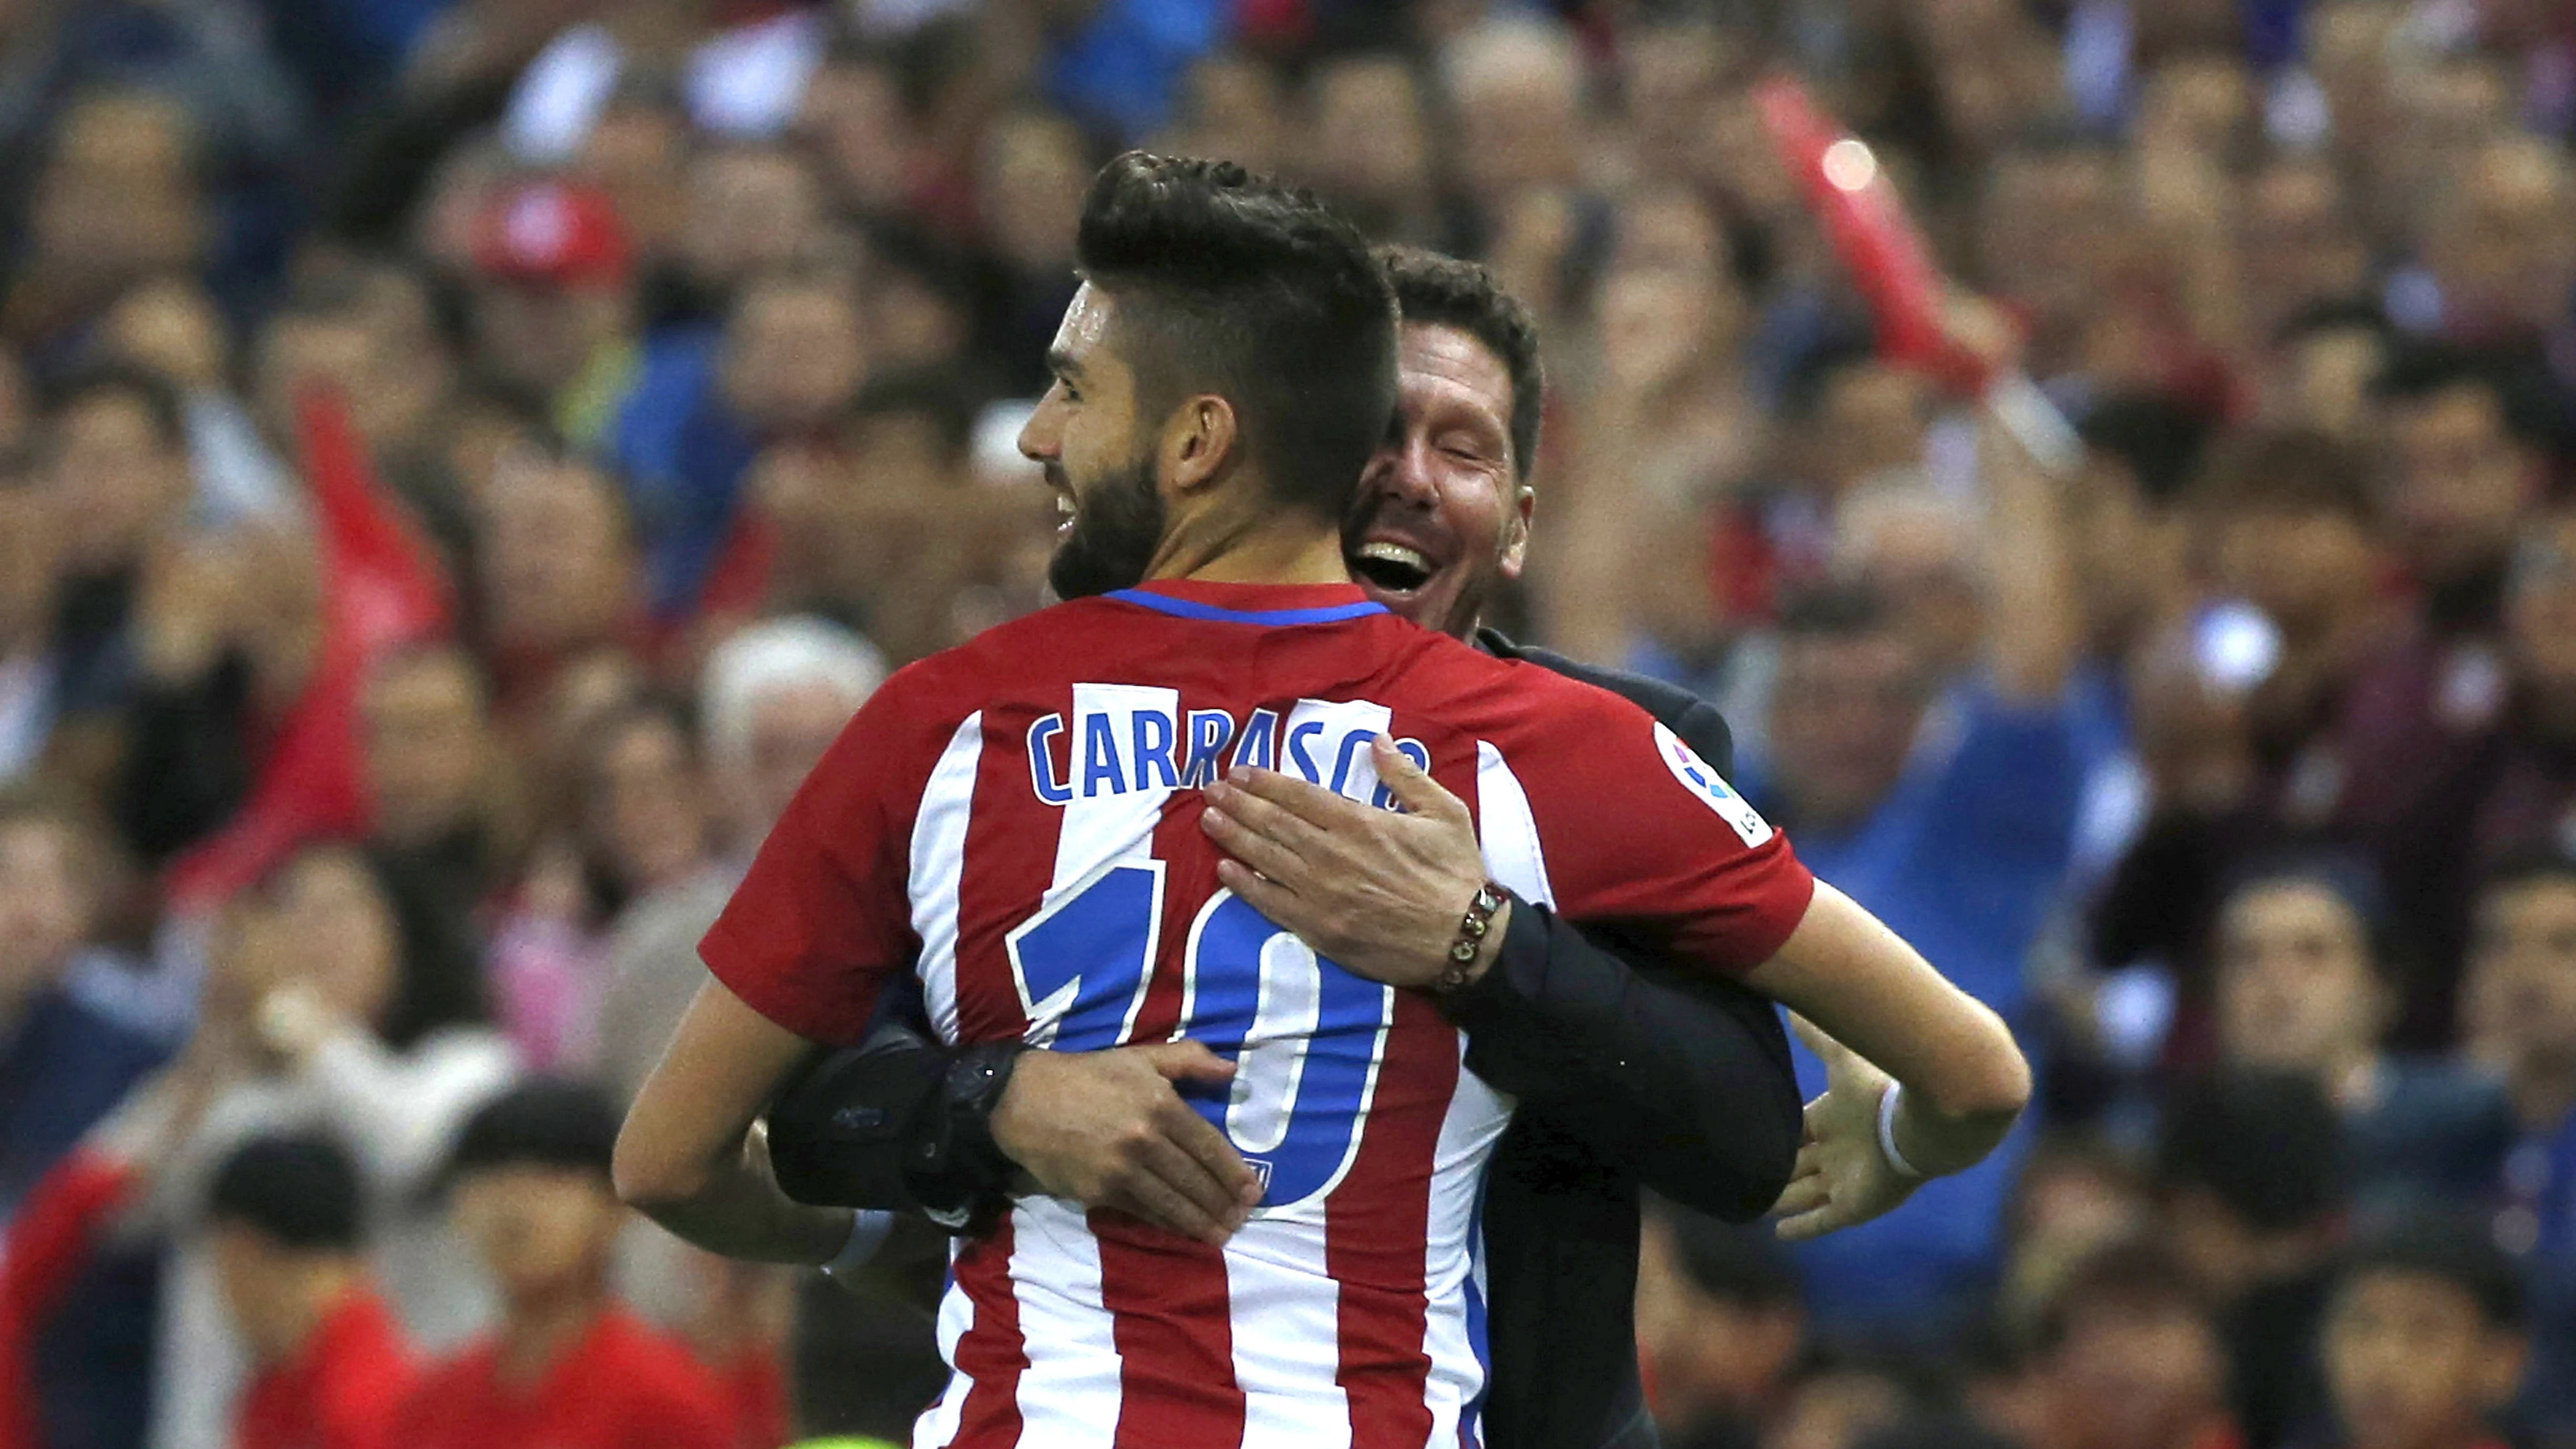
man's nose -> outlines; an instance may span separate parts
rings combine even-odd
[[[1031,461],[1043,463],[1052,459],[1057,445],[1056,431],[1050,418],[1048,407],[1042,402],[1030,415],[1017,436],[1016,445],[1021,455]]]
[[[1430,465],[1430,449],[1417,442],[1407,441],[1394,449],[1378,472],[1377,488],[1385,497],[1427,509],[1436,505],[1439,494],[1437,482]]]

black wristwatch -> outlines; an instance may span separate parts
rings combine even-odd
[[[1017,1168],[992,1139],[991,1121],[1026,1043],[1014,1040],[965,1048],[948,1066],[940,1092],[937,1112],[915,1147],[911,1177],[915,1198],[934,1221],[953,1232],[978,1232],[1008,1209],[1008,1197],[1003,1188]]]

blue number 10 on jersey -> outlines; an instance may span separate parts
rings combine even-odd
[[[1197,1110],[1228,1136],[1265,1184],[1262,1211],[1284,1210],[1317,1201],[1336,1187],[1356,1155],[1393,1011],[1392,988],[1360,978],[1315,952],[1231,892],[1220,889],[1197,911],[1183,957],[1183,1003],[1177,1037],[1197,1041],[1237,1065],[1229,1088],[1182,1087]],[[1036,1045],[1063,1051],[1097,1050],[1131,1043],[1152,965],[1159,953],[1165,872],[1162,861],[1130,859],[1112,865],[1055,898],[1008,937],[1008,951]]]

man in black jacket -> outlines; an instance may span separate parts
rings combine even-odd
[[[1641,1185],[1724,1219],[1746,1221],[1774,1206],[1798,1165],[1810,1229],[1836,1227],[1895,1205],[1913,1186],[1888,1168],[1871,1125],[1887,1079],[1842,1052],[1828,1054],[1864,1110],[1818,1120],[1820,1144],[1801,1158],[1802,1115],[1782,1029],[1773,1005],[1736,984],[1669,970],[1618,942],[1590,939],[1540,907],[1523,904],[1490,968],[1443,1004],[1467,1035],[1467,1065],[1522,1106],[1490,1169],[1485,1216],[1491,1370],[1485,1440],[1496,1449],[1635,1449],[1655,1443],[1639,1383],[1633,1328]],[[1210,1139],[1169,1081],[1197,1069],[1186,1042],[1065,1056],[1006,1045],[951,1053],[930,1043],[916,1018],[887,1018],[865,1047],[824,1058],[781,1097],[768,1137],[782,1187],[811,1203],[925,1211],[959,1231],[989,1221],[1016,1181],[1199,1234],[1225,1205],[1191,1203],[1190,1192],[1240,1164],[1189,1159],[1232,1150]],[[1355,579],[1395,613],[1627,695],[1723,770],[1732,750],[1723,718],[1686,692],[1519,647],[1476,624],[1495,587],[1518,574],[1527,539],[1541,387],[1535,326],[1482,268],[1408,248],[1384,253],[1404,317],[1400,428],[1371,466],[1345,534]],[[1483,873],[1464,820],[1409,819],[1271,783],[1257,793],[1212,786],[1219,843],[1263,869],[1237,889],[1332,959],[1393,950],[1411,933],[1436,962],[1455,923],[1457,872]],[[1262,865],[1270,841],[1300,829],[1347,852]]]

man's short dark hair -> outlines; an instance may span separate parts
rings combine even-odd
[[[2339,1117],[2313,1077],[2293,1072],[2225,1069],[2184,1085],[2169,1102],[2157,1152],[2157,1177],[2166,1188],[2205,1190],[2252,1231],[2268,1235],[2324,1225],[2342,1208],[2344,1167]]]
[[[2208,1321],[2211,1311],[2179,1260],[2168,1249],[2143,1241],[2116,1243],[2098,1250],[2072,1267],[2044,1307],[2035,1330],[2036,1346],[2043,1354],[2056,1351],[2084,1323],[2101,1320],[2186,1316]]]
[[[1392,291],[1360,232],[1309,194],[1261,180],[1234,163],[1129,152],[1103,167],[1084,199],[1076,250],[1079,270],[1092,285],[1117,299],[1120,348],[1135,367],[1140,417],[1155,416],[1197,392],[1220,392],[1234,405],[1247,449],[1276,501],[1339,520],[1368,460],[1383,440],[1396,400],[1396,312]]]
[[[211,1223],[244,1226],[291,1250],[310,1252],[351,1252],[362,1246],[364,1223],[362,1194],[357,1172],[348,1152],[335,1139],[318,1133],[257,1137],[233,1151],[216,1170],[205,1215]]]
[[[1828,582],[1806,587],[1788,596],[1781,605],[1776,627],[1784,639],[1854,640],[1879,635],[1895,627],[1895,614],[1885,595],[1871,585],[1855,582]]]
[[[974,391],[962,378],[945,369],[909,369],[867,381],[858,391],[848,409],[847,420],[862,427],[878,420],[912,418],[930,423],[946,464],[960,467],[969,459],[978,404]]]
[[[2448,1282],[2467,1294],[2490,1327],[2514,1331],[2526,1326],[2528,1309],[2525,1285],[2515,1263],[2475,1223],[2430,1214],[2406,1217],[2369,1233],[2347,1252],[2338,1279],[2339,1290],[2347,1289],[2361,1277],[2377,1274],[2421,1276]]]
[[[2385,401],[2417,403],[2461,387],[2480,389],[2491,397],[2507,433],[2521,446],[2552,457],[2564,450],[2569,430],[2566,415],[2548,360],[2536,347],[2491,346],[2477,347],[2438,341],[2419,341],[2392,352],[2371,387],[2372,397]]]
[[[184,402],[176,386],[153,371],[126,363],[112,362],[88,367],[67,378],[46,398],[48,413],[57,417],[98,398],[125,398],[144,407],[159,445],[165,452],[185,450],[187,442]]]
[[[2108,395],[2086,411],[2076,430],[2087,448],[2120,461],[2136,480],[2140,494],[2151,503],[2164,506],[2178,500],[2187,481],[2197,472],[2214,423],[2206,411],[2183,404],[2161,393],[2138,391]]]
[[[603,1180],[609,1177],[620,1124],[618,1111],[597,1088],[567,1080],[541,1078],[529,1080],[497,1096],[473,1113],[459,1134],[448,1165],[448,1180],[476,1171],[512,1167],[540,1167],[595,1173]]]
[[[1483,265],[1413,246],[1392,243],[1379,248],[1376,254],[1390,281],[1402,322],[1453,327],[1475,338],[1504,362],[1513,390],[1509,432],[1516,478],[1526,484],[1537,459],[1544,403],[1545,380],[1536,321]]]
[[[1796,1309],[1804,1303],[1804,1285],[1797,1266],[1767,1230],[1725,1223],[1700,1213],[1676,1208],[1666,1213],[1681,1270],[1698,1293],[1747,1310]]]
[[[2399,333],[2378,301],[2367,296],[2323,299],[2303,306],[2278,326],[2272,340],[2276,347],[2292,347],[2316,337],[2341,332],[2366,332],[2383,345],[2393,344]]]
[[[2391,908],[2386,884],[2370,858],[2350,849],[2316,846],[2295,846],[2280,851],[2259,853],[2222,876],[2222,900],[2229,904],[2252,891],[2305,885],[2326,892],[2350,911],[2361,932],[2368,965],[2375,979],[2388,988],[2401,989],[2407,984],[2412,957],[2407,936]]]
[[[2379,516],[2373,493],[2374,470],[2369,455],[2321,431],[2299,427],[2255,428],[2218,441],[2189,493],[2196,505],[2222,515],[2333,515],[2347,519],[2366,531],[2376,531]]]
[[[2476,895],[2482,899],[2504,892],[2546,883],[2565,883],[2576,887],[2576,853],[2549,841],[2543,840],[2524,845],[2502,856],[2478,878]]]

